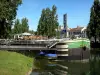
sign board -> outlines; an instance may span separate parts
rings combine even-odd
[[[67,27],[67,14],[64,14],[63,18],[64,28],[65,30]]]

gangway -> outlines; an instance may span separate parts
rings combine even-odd
[[[51,43],[49,46],[49,48],[51,48],[56,45],[59,41],[58,41]]]
[[[61,42],[63,42],[69,39],[65,38],[62,38],[64,39],[54,39],[57,41],[52,42],[54,43],[49,44],[49,48],[51,48],[55,46],[57,44]]]

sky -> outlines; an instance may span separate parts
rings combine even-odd
[[[88,23],[90,18],[90,9],[93,4],[93,1],[95,0],[23,0],[23,1],[22,5],[18,7],[17,13],[17,17],[15,18],[21,19],[25,17],[28,18],[29,24],[29,29],[36,31],[37,29],[38,24],[40,16],[41,16],[41,12],[43,8],[48,8],[46,7],[52,8],[53,4],[54,5],[57,7],[58,21],[60,25],[63,25],[63,15],[67,13],[67,24],[69,28],[73,28],[79,26],[87,26]]]

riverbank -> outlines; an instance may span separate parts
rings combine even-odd
[[[0,75],[25,75],[29,72],[32,67],[33,63],[33,58],[28,57],[19,53],[6,51],[0,51]]]

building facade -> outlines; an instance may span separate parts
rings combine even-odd
[[[76,38],[87,38],[86,33],[86,27],[82,27],[78,26],[75,28],[70,28],[69,33],[69,35],[70,37],[74,35]]]
[[[86,33],[86,27],[82,27],[78,26],[75,28],[68,28],[67,26],[67,33],[66,37],[70,37],[75,36],[77,38],[87,38]],[[64,26],[59,26],[59,31],[61,31],[61,36],[63,36],[63,33],[62,33],[64,29]]]

